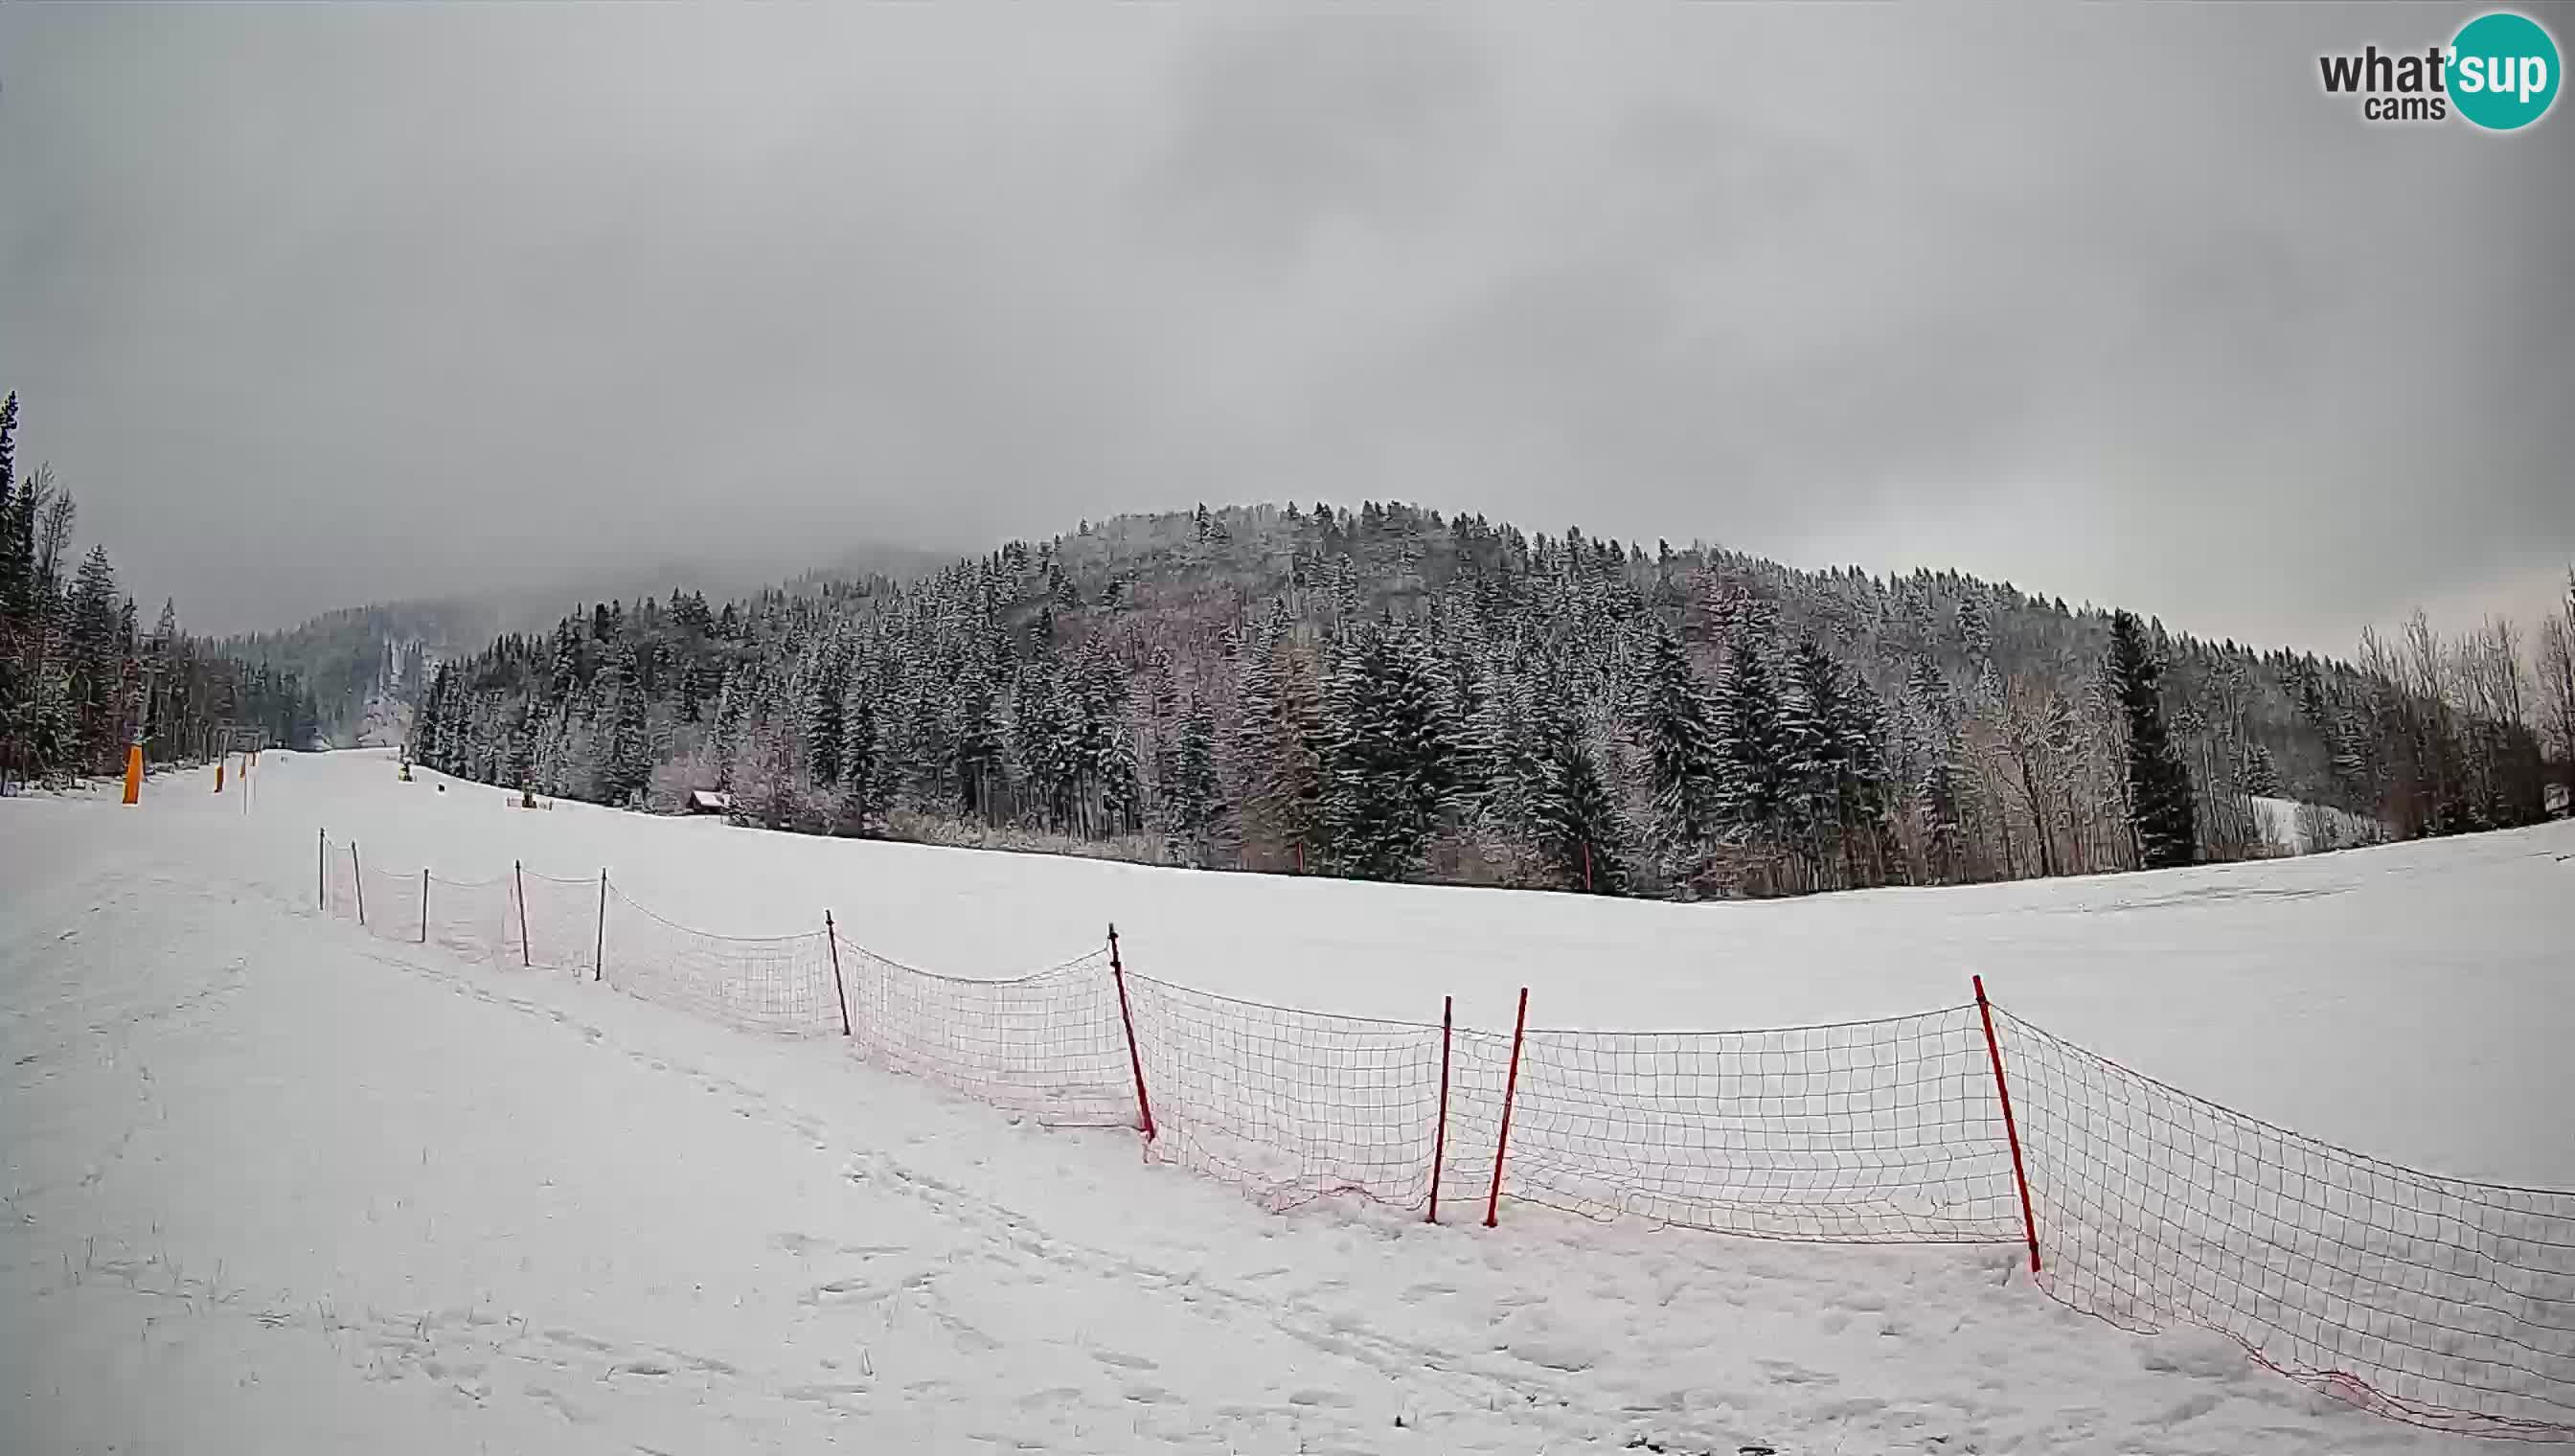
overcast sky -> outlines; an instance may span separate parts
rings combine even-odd
[[[2473,8],[1690,6],[850,5],[822,7],[0,6],[0,386],[22,394],[21,461],[49,460],[139,595],[175,594],[194,628],[274,627],[340,604],[578,577],[682,556],[813,564],[870,541],[975,549],[1109,514],[1224,502],[1406,499],[1546,529],[1717,541],[1804,566],[1955,567],[2219,636],[2336,650],[2421,601],[2452,620],[2540,609],[2575,539],[2575,102],[2524,135],[2361,122],[2354,102],[2320,94],[2316,54],[2440,42]],[[2575,8],[2540,12],[2568,45]]]

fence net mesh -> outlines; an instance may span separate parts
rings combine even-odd
[[[2136,1332],[2187,1324],[2226,1334],[2275,1371],[2394,1417],[2472,1435],[2575,1438],[2575,1193],[2482,1185],[2408,1170],[2279,1129],[2141,1076],[1997,1010],[1996,1027],[2023,1141],[2046,1292],[2066,1305]]]
[[[515,868],[510,883],[511,910],[502,927],[504,939],[503,964],[515,962],[526,968],[597,973],[601,942],[602,880],[598,877],[573,878],[553,876]]]
[[[326,910],[385,940],[431,944],[498,964],[599,974],[624,991],[755,1031],[848,1036],[865,1058],[1050,1126],[1136,1126],[1138,1062],[1154,1109],[1156,1155],[1242,1187],[1273,1208],[1343,1193],[1418,1211],[1431,1199],[1446,1056],[1445,1153],[1435,1174],[1442,1217],[1481,1216],[1507,1101],[1510,1127],[1500,1195],[1595,1219],[1628,1216],[1735,1235],[1808,1241],[2020,1243],[2023,1235],[2008,1143],[1977,1006],[1833,1025],[1723,1032],[1527,1031],[1512,1089],[1510,1034],[1321,1013],[1231,998],[1132,972],[1124,975],[1134,1061],[1108,949],[1015,979],[970,979],[917,970],[825,930],[771,938],[710,935],[656,915],[600,876],[568,878],[525,871],[476,882],[364,867],[356,847],[323,840],[319,890]],[[2281,1130],[2122,1068],[1996,1008],[1995,1031],[2022,1142],[2047,1295],[2134,1332],[2191,1326],[2226,1334],[2278,1373],[2401,1421],[2478,1436],[2575,1441],[2575,1193],[2481,1184],[2417,1172]]]
[[[2019,1235],[2018,1201],[1981,1029],[1973,1005],[1884,1020],[1755,1031],[1647,1033],[1530,1030],[1523,1041],[1504,1177],[1504,1195],[1597,1219],[1629,1214],[1683,1227],[1770,1238],[1862,1243],[1998,1241]],[[1449,1188],[1487,1189],[1509,1064],[1509,1035],[1460,1031],[1456,1042]]]
[[[366,867],[359,871],[368,932],[383,940],[418,943],[424,939],[425,881],[418,873],[404,874]]]
[[[1385,1204],[1415,1209],[1426,1206],[1438,1108],[1440,1027],[1334,1015],[1233,999],[1131,973],[1126,978],[1162,1157],[1248,1188],[1272,1207],[1284,1207],[1333,1193],[1355,1193]]]
[[[757,1030],[800,1033],[840,1032],[842,1027],[830,961],[830,945],[820,927],[808,933],[777,937],[722,937],[670,921],[629,899],[610,884],[604,941],[604,980],[621,989],[725,1023]]]
[[[1095,953],[1050,969],[1010,979],[964,979],[918,970],[841,940],[841,972],[850,997],[853,1036],[868,1059],[1051,1126],[1134,1126],[1138,1119],[1134,1085],[1106,952]]]
[[[513,904],[507,880],[457,881],[433,876],[428,888],[426,927],[427,942],[461,955],[506,965],[518,965],[514,937],[507,927]]]

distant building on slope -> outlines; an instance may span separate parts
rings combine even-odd
[[[2562,782],[2549,784],[2545,791],[2545,808],[2551,816],[2564,817],[2570,815],[2570,798],[2575,798],[2568,785]]]
[[[728,814],[732,807],[731,794],[719,791],[706,789],[696,789],[689,793],[686,806],[688,812],[694,814]]]

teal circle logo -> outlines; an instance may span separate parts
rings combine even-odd
[[[2458,31],[2450,46],[2446,82],[2452,103],[2462,117],[2480,128],[2505,132],[2529,126],[2548,111],[2560,87],[2560,53],[2549,32],[2531,18],[2512,12],[2491,12],[2473,19]]]

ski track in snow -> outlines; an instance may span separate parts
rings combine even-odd
[[[1219,1185],[1143,1160],[1130,1134],[1049,1131],[859,1063],[836,1044],[780,1041],[709,1025],[575,977],[501,969],[375,941],[312,910],[290,840],[309,842],[325,760],[300,759],[265,785],[256,825],[176,800],[158,819],[98,803],[0,803],[9,903],[0,913],[0,1062],[10,1069],[0,1201],[0,1293],[11,1311],[0,1448],[34,1451],[805,1451],[830,1443],[915,1451],[1553,1452],[2263,1452],[2495,1451],[2370,1417],[2266,1374],[2218,1337],[2137,1338],[2069,1313],[2030,1289],[2016,1248],[1828,1248],[1584,1222],[1511,1206],[1498,1231],[1328,1203],[1275,1216]]]

